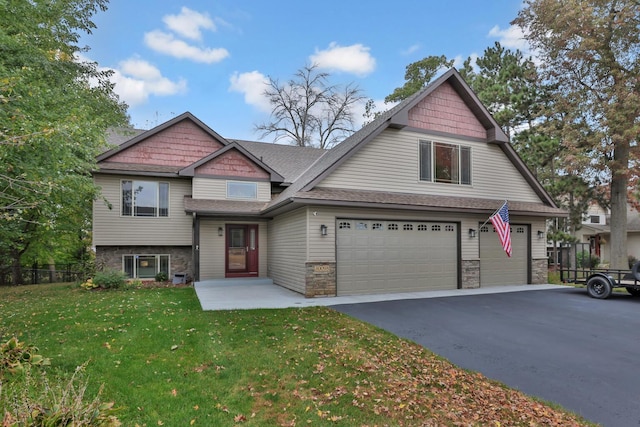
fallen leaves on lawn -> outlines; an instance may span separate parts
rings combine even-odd
[[[413,342],[391,339],[389,334],[371,328],[345,316],[340,319],[341,328],[331,330],[331,324],[313,331],[318,335],[313,344],[288,350],[287,345],[296,346],[296,339],[279,339],[285,365],[296,367],[309,358],[310,369],[297,375],[296,387],[286,397],[282,395],[278,407],[282,412],[274,414],[277,424],[283,426],[295,425],[296,418],[290,409],[298,399],[304,401],[304,414],[316,416],[316,420],[343,421],[349,422],[350,417],[344,407],[350,406],[361,411],[363,420],[370,414],[380,417],[391,425],[404,426],[422,425],[483,426],[578,426],[585,425],[574,415],[554,409],[515,390],[510,389],[477,373],[462,370]],[[268,398],[278,390],[267,389],[256,397],[255,410],[269,411]],[[302,328],[285,325],[294,335]],[[313,417],[306,422],[313,423]]]

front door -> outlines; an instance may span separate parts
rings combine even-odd
[[[248,225],[240,224],[226,224],[226,266],[225,277],[245,277],[258,276],[258,224],[252,224]]]

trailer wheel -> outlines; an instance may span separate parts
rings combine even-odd
[[[640,296],[640,288],[636,287],[626,287],[627,292],[631,295],[635,297],[636,297]]]
[[[602,276],[596,276],[589,278],[586,285],[589,296],[599,299],[605,299],[609,297],[612,291],[612,286],[608,279]]]
[[[632,267],[632,273],[633,277],[637,280],[640,280],[640,261],[637,261]]]

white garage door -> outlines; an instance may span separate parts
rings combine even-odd
[[[511,225],[512,256],[509,258],[503,249],[499,239],[498,234],[491,225],[486,225],[481,228],[480,233],[480,278],[481,286],[514,285],[524,284],[528,283],[529,260],[529,252],[528,248],[529,242],[529,227],[525,225]]]
[[[458,285],[458,225],[454,223],[437,222],[393,221],[338,219],[336,224],[337,240],[337,295],[367,294],[390,292],[407,292],[425,290],[456,289]]]

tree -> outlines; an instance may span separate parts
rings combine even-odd
[[[496,42],[493,47],[488,47],[482,55],[475,60],[475,69],[471,63],[473,58],[468,58],[460,71],[462,76],[472,88],[505,132],[509,135],[513,135],[520,128],[532,126],[534,121],[540,116],[539,99],[541,95],[541,88],[536,67],[531,58],[525,58],[520,50],[513,51],[502,47],[500,43]]]
[[[50,254],[71,236],[82,238],[91,214],[90,203],[98,193],[89,174],[95,167],[95,156],[105,148],[105,132],[108,126],[126,124],[125,105],[119,102],[108,80],[109,74],[98,70],[96,64],[80,61],[77,55],[85,50],[77,46],[80,32],[90,32],[94,27],[91,18],[96,11],[106,9],[107,0],[59,0],[52,2],[4,0],[0,4],[0,151],[0,264],[12,263],[14,284],[22,283],[21,263],[29,253],[46,252]]]
[[[630,179],[637,176],[638,170],[629,166],[638,160],[638,138],[640,130],[640,63],[638,56],[640,45],[640,9],[635,0],[527,0],[513,23],[523,29],[526,38],[539,55],[542,75],[553,90],[554,110],[563,114],[564,119],[559,130],[569,157],[570,173],[574,171],[579,174],[589,173],[609,183],[611,214],[611,268],[628,268],[626,237],[627,231],[627,204]]]
[[[453,66],[454,60],[448,60],[445,55],[439,56],[429,56],[410,64],[406,68],[405,77],[405,84],[401,87],[397,88],[389,95],[385,99],[385,103],[394,102],[399,102],[407,98],[428,85],[436,74],[444,69],[447,69]]]
[[[364,99],[360,89],[351,83],[343,86],[329,84],[330,75],[325,72],[320,72],[317,65],[313,64],[300,68],[286,84],[282,84],[277,80],[270,77],[268,87],[264,93],[272,107],[271,122],[260,124],[255,127],[256,131],[262,132],[261,137],[273,134],[276,141],[283,139],[299,146],[316,146],[320,148],[329,148],[355,131],[354,126],[353,107]]]

